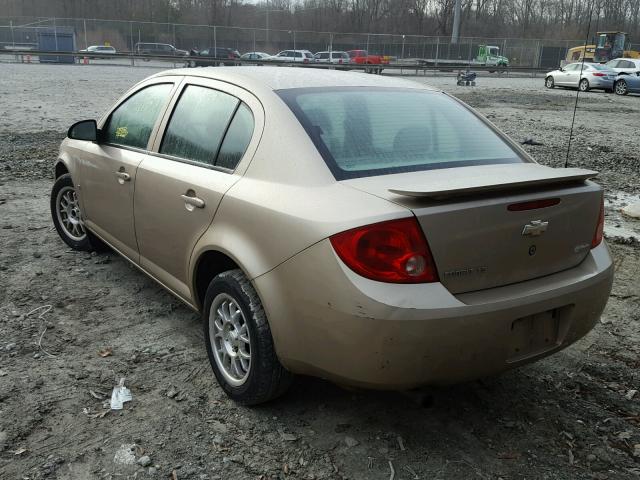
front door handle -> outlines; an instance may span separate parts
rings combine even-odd
[[[191,211],[194,207],[197,208],[204,208],[205,206],[205,201],[200,198],[193,196],[183,194],[181,197],[185,203],[186,208]]]
[[[123,171],[116,171],[118,172],[114,172],[116,176],[118,179],[119,183],[123,184],[121,183],[127,182],[131,180],[131,176],[127,173]]]

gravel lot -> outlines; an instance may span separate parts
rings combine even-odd
[[[216,385],[206,358],[198,317],[115,254],[89,254],[70,251],[58,238],[49,220],[48,197],[58,145],[72,121],[99,116],[127,87],[158,70],[150,68],[1,64],[0,69],[0,373],[0,479],[110,479],[135,478],[218,479],[236,478],[375,479],[394,479],[640,479],[640,388],[640,222],[620,215],[619,209],[640,196],[640,97],[593,93],[581,94],[570,165],[597,169],[607,192],[607,229],[617,269],[612,295],[601,322],[585,339],[555,356],[501,376],[462,385],[407,394],[346,390],[318,379],[300,378],[283,399],[259,408],[242,408],[229,401]],[[542,163],[557,166],[564,162],[575,91],[544,90],[542,78],[480,77],[477,87],[457,87],[450,76],[416,78],[454,94],[475,107],[519,142],[530,137],[544,145],[525,147]],[[134,397],[119,414],[102,408],[113,387],[123,376]],[[113,354],[101,357],[108,346]]]

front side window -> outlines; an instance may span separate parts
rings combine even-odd
[[[222,139],[239,102],[237,98],[214,89],[189,84],[183,92],[173,112],[167,127],[160,149],[160,153],[206,164],[213,165]]]
[[[485,123],[467,108],[455,100],[441,93],[415,89],[344,87],[308,88],[280,90],[278,94],[292,110],[311,138],[337,180],[366,176],[473,165],[509,163],[520,163],[526,161]]]
[[[173,85],[169,83],[163,83],[146,87],[131,96],[126,100],[112,113],[103,129],[103,141],[111,144],[146,149],[152,131],[159,114],[166,104]]]

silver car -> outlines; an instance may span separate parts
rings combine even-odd
[[[617,58],[606,63],[605,66],[613,70],[619,74],[633,74],[640,73],[640,59],[630,58]]]
[[[585,92],[591,89],[602,89],[608,91],[613,91],[614,83],[618,74],[604,65],[592,63],[584,63],[579,62],[572,63],[548,73],[545,78],[545,85],[548,89],[557,86],[578,88],[582,91]]]

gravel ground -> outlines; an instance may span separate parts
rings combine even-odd
[[[599,170],[608,194],[607,224],[628,233],[610,241],[617,271],[611,298],[600,323],[585,339],[553,357],[498,377],[457,386],[404,394],[346,390],[318,379],[298,378],[287,396],[261,408],[242,408],[229,401],[217,386],[207,362],[198,317],[115,254],[89,254],[70,251],[57,237],[49,221],[48,198],[57,146],[73,120],[96,117],[129,86],[157,70],[147,68],[0,64],[0,263],[0,479],[110,479],[133,478],[222,479],[234,478],[373,479],[394,479],[640,479],[640,379],[640,246],[637,242],[640,222],[622,217],[617,210],[640,195],[640,154],[637,137],[640,125],[640,98],[589,92],[581,97],[570,164]],[[543,90],[542,79],[481,77],[476,88],[456,87],[451,77],[418,77],[469,102],[519,142],[530,137],[544,145],[525,147],[542,163],[557,166],[564,162],[575,91]],[[122,376],[134,397],[119,414],[103,408],[111,390]]]

